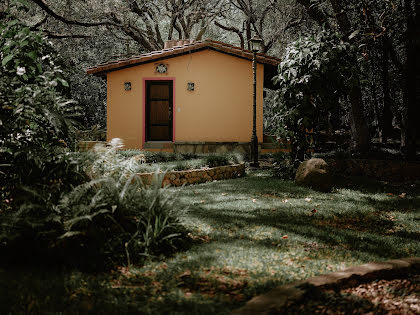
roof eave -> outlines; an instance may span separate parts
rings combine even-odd
[[[171,50],[167,49],[160,51],[153,52],[135,58],[111,62],[87,69],[87,74],[92,74],[96,76],[100,76],[110,72],[121,70],[127,68],[171,58],[190,53],[192,53],[208,49],[240,58],[252,61],[253,55],[251,51],[242,49],[241,48],[215,41],[204,41],[192,45],[178,46]],[[261,53],[257,53],[257,62],[261,64],[276,66],[280,63],[279,59]],[[159,55],[158,59],[155,55]]]

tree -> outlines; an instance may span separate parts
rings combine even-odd
[[[281,1],[277,0],[268,1],[256,0],[228,0],[227,2],[230,6],[229,11],[215,20],[214,24],[221,29],[232,33],[239,37],[240,47],[250,49],[249,45],[249,41],[253,35],[258,35],[262,40],[262,45],[261,52],[266,53],[278,42],[280,37],[289,30],[301,25],[303,22],[301,11],[294,5],[292,1],[285,0]]]
[[[304,6],[308,15],[316,21],[319,25],[329,29],[333,29],[333,24],[329,20],[328,16],[333,16],[334,22],[337,26],[337,30],[341,33],[342,39],[351,44],[353,36],[351,36],[355,30],[351,24],[346,9],[340,0],[328,0],[333,14],[328,14],[327,10],[323,10],[325,5],[324,1],[297,0],[297,2]],[[353,83],[349,92],[348,95],[351,106],[350,113],[350,123],[353,142],[353,150],[360,152],[368,152],[370,145],[370,138],[368,126],[365,117],[360,80],[358,72],[353,72]],[[353,58],[353,65],[358,63],[357,58]]]
[[[406,19],[406,60],[404,68],[404,93],[403,100],[406,113],[404,122],[405,126],[401,140],[401,147],[403,151],[408,159],[414,159],[416,154],[418,129],[418,118],[420,102],[420,68],[417,55],[420,50],[420,5],[419,1],[404,0]]]
[[[89,36],[81,33],[87,28],[104,28],[110,31],[115,31],[133,40],[139,44],[143,51],[159,50],[163,48],[165,39],[170,40],[174,39],[176,33],[179,39],[201,39],[207,28],[218,15],[222,13],[225,7],[222,0],[207,1],[203,0],[161,0],[153,1],[143,0],[121,1],[115,0],[101,1],[93,0],[72,2],[72,15],[77,7],[77,12],[84,12],[84,15],[76,19],[68,17],[70,12],[66,11],[66,4],[59,1],[55,3],[44,0],[29,0],[43,12],[44,17],[35,24],[52,38],[63,38],[67,37],[78,38]],[[51,30],[57,23],[51,23],[50,19],[69,27],[78,33],[73,35],[57,33]]]
[[[328,119],[329,115],[338,109],[339,105],[353,87],[354,81],[350,79],[358,69],[353,65],[354,49],[349,43],[344,42],[338,34],[324,30],[324,31],[302,37],[288,45],[285,56],[279,66],[279,72],[274,81],[279,85],[277,100],[275,105],[277,113],[274,122],[277,127],[277,133],[283,137],[291,139],[293,160],[302,161],[310,143],[313,139],[313,134],[308,131],[318,132],[327,128]]]

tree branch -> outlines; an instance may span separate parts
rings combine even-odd
[[[303,20],[303,17],[299,17],[301,18],[291,21],[289,21],[285,27],[283,31],[284,32],[285,32],[289,29],[297,26],[301,24]]]
[[[58,39],[75,38],[90,38],[90,36],[89,35],[73,34],[60,34],[49,32],[43,31],[46,35],[49,38],[54,39]]]
[[[47,21],[47,16],[44,16],[43,19],[32,26],[30,28],[31,31],[38,30],[39,27]]]
[[[240,30],[234,27],[231,27],[223,25],[216,21],[215,20],[215,25],[224,30],[236,33],[238,36],[240,40],[241,46],[241,48],[244,48],[245,42],[244,43],[244,38]]]
[[[316,6],[312,5],[310,0],[297,0],[297,2],[304,6],[308,15],[321,26],[324,25],[328,28],[331,28],[328,22],[328,19],[326,15],[320,10]]]
[[[58,14],[51,9],[44,0],[30,0],[37,5],[44,11],[49,15],[62,22],[68,25],[76,25],[86,27],[94,27],[107,25],[120,26],[120,25],[113,23],[109,21],[90,23],[73,20],[66,19],[66,18]]]

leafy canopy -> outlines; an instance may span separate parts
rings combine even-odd
[[[350,85],[355,83],[351,79],[355,68],[351,61],[351,56],[354,52],[354,47],[342,40],[339,35],[324,30],[316,34],[304,36],[288,45],[285,55],[278,68],[278,73],[273,79],[279,87],[273,107],[274,115],[269,123],[271,128],[280,136],[293,139],[291,144],[302,149],[307,147],[308,143],[312,137],[308,137],[306,133],[311,129],[320,130],[329,113],[338,108],[340,99],[344,97]]]

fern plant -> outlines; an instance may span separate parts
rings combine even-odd
[[[175,249],[175,244],[180,241],[185,233],[179,219],[180,212],[177,208],[175,196],[166,189],[161,188],[164,174],[156,174],[151,186],[146,187],[136,175],[138,167],[137,161],[133,159],[122,161],[117,152],[122,145],[121,141],[114,140],[108,146],[96,149],[98,156],[91,169],[92,180],[76,187],[62,198],[58,208],[65,218],[64,223],[64,232],[60,239],[62,243],[85,253],[84,248],[89,248],[89,256],[94,252],[95,260],[107,260],[107,264],[120,263],[125,260],[129,266],[133,262],[139,262],[145,257],[169,253]]]

